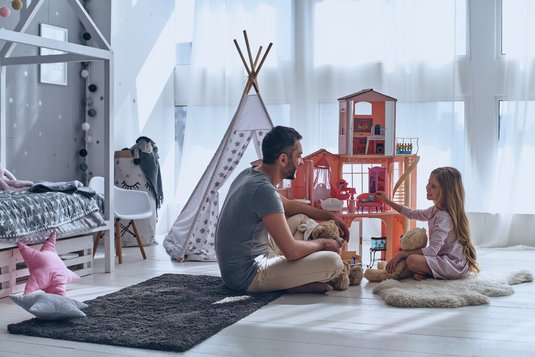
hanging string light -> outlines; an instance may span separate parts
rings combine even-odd
[[[13,1],[0,1],[0,16],[2,17],[6,17],[10,16],[11,12],[10,8],[7,6],[11,5],[12,9],[18,11],[23,8],[23,4],[22,0],[15,0]]]

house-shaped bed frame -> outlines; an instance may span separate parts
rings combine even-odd
[[[105,190],[105,214],[106,226],[98,229],[111,232],[113,228],[113,216],[109,217],[113,207],[113,119],[112,115],[113,91],[112,80],[113,56],[110,45],[104,37],[79,0],[66,0],[69,4],[87,32],[91,35],[98,47],[94,47],[45,38],[32,34],[25,33],[41,7],[45,0],[33,0],[28,7],[20,12],[20,20],[14,30],[0,29],[0,41],[5,41],[0,51],[0,164],[5,166],[6,159],[9,154],[6,150],[6,66],[67,62],[103,61],[104,65],[104,100],[104,127],[105,175],[107,179]],[[12,56],[13,50],[17,44],[33,46],[37,49],[42,47],[63,52],[63,54],[24,56]],[[105,234],[105,271],[110,272],[114,270],[115,251],[114,245],[109,241],[113,234]],[[89,237],[95,232],[87,232]]]

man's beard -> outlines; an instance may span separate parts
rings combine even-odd
[[[293,180],[295,179],[296,168],[293,168],[290,173],[285,176],[287,177],[284,177],[284,179]]]

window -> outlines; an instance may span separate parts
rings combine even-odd
[[[384,62],[395,54],[397,63],[426,62],[437,66],[453,59],[453,54],[466,56],[466,0],[453,1],[419,0],[392,2],[384,0],[365,0],[359,1],[339,0],[319,1],[314,10],[314,66],[328,65],[351,66],[365,63]]]
[[[194,42],[197,66],[209,68],[230,67],[240,63],[236,56],[232,43],[233,39],[237,40],[245,57],[247,57],[242,31],[246,28],[254,60],[258,47],[263,45],[263,51],[267,50],[267,45],[271,42],[276,42],[276,46],[273,46],[263,66],[267,67],[276,66],[278,60],[288,61],[291,57],[291,34],[292,2],[283,0],[259,0],[249,2],[245,1],[195,2],[196,10],[199,14],[195,16],[198,21],[195,25],[196,32]]]
[[[505,187],[495,194],[500,198],[499,206],[506,207],[513,213],[528,213],[533,214],[533,206],[531,200],[525,198],[535,196],[535,186],[531,183],[535,175],[535,168],[532,163],[535,151],[535,101],[500,101],[499,106],[499,139],[496,174],[499,187]]]
[[[502,1],[502,54],[511,58],[526,57],[535,58],[535,46],[525,45],[533,42],[532,36],[535,32],[535,21],[533,21],[533,14],[535,14],[535,0],[516,0],[514,1]]]
[[[413,152],[417,150],[420,157],[420,161],[417,167],[418,196],[417,207],[427,207],[430,203],[426,200],[425,185],[432,170],[441,166],[454,166],[464,174],[465,152],[465,135],[464,102],[433,102],[411,103],[397,102],[396,137],[418,137],[418,148],[413,148]]]

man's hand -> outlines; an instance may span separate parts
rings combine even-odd
[[[343,221],[342,219],[341,219],[337,216],[336,215],[333,219],[336,224],[337,225],[339,230],[340,236],[342,238],[347,242],[349,241],[350,234],[349,230],[347,226]]]
[[[326,239],[322,238],[319,240],[323,241],[323,248],[322,250],[326,251],[330,251],[338,253],[340,249],[340,247],[337,241],[333,239]]]

